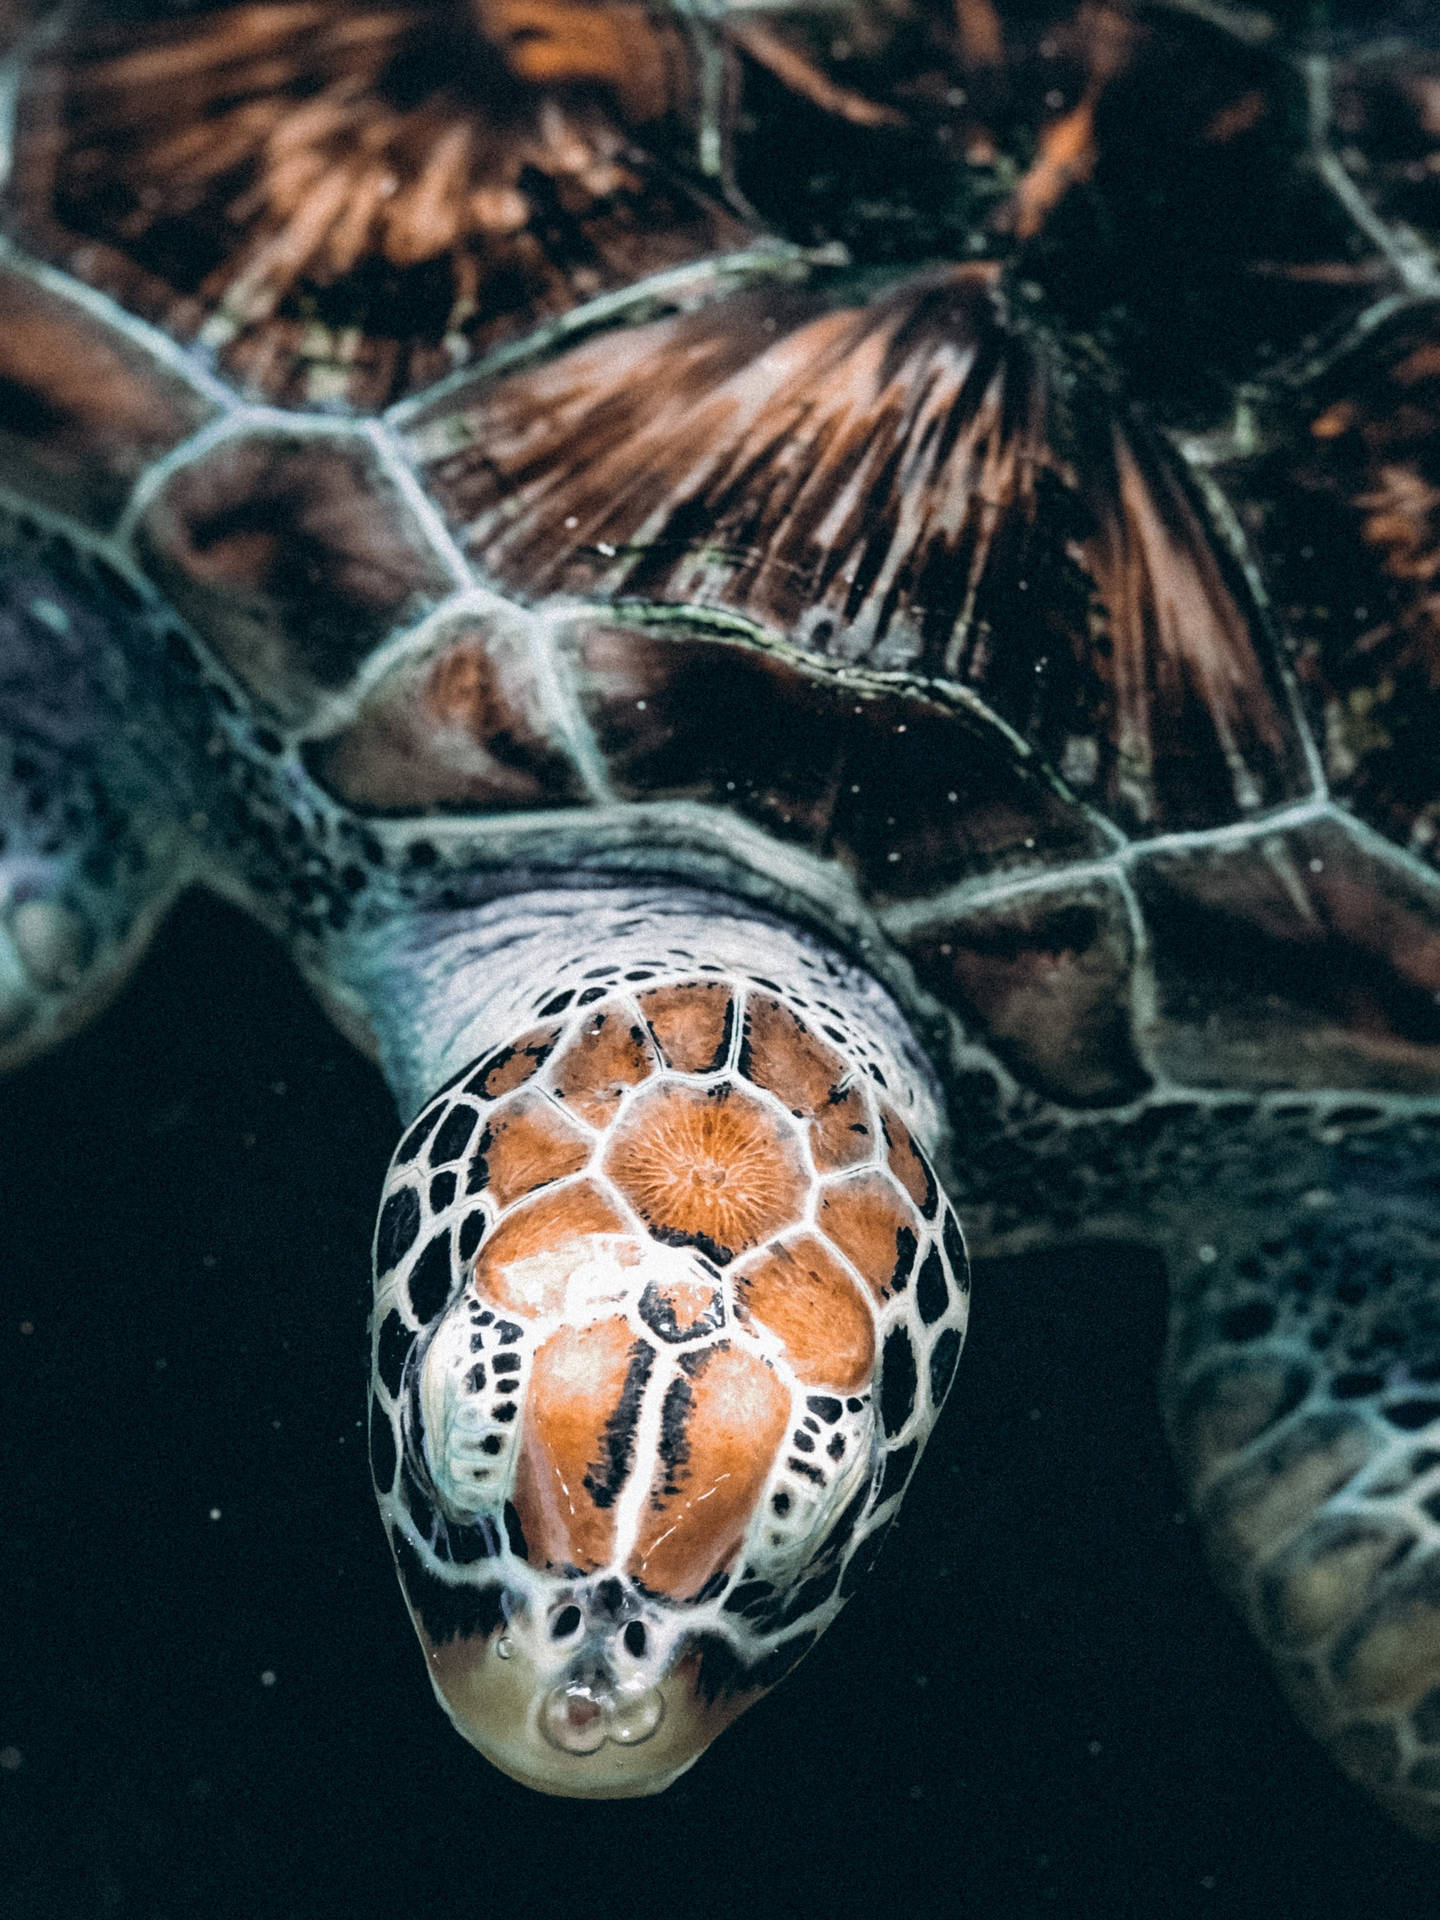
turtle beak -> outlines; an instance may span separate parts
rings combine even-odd
[[[581,1798],[635,1797],[661,1792],[694,1764],[710,1743],[758,1694],[706,1703],[695,1692],[696,1659],[682,1647],[663,1669],[617,1680],[602,1657],[582,1651],[560,1671],[539,1669],[520,1635],[506,1628],[486,1638],[455,1639],[439,1645],[419,1631],[435,1693],[459,1732],[498,1769],[527,1787],[557,1796]]]

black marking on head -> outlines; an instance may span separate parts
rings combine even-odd
[[[718,1266],[727,1266],[734,1257],[732,1250],[722,1246],[702,1232],[688,1232],[675,1228],[651,1226],[649,1230],[651,1237],[662,1244],[673,1247],[694,1247]]]
[[[386,1316],[379,1333],[376,1364],[379,1377],[393,1399],[399,1397],[406,1362],[414,1344],[415,1335],[406,1326],[399,1312],[393,1309]]]
[[[592,1599],[596,1611],[603,1617],[613,1620],[619,1618],[626,1604],[626,1589],[620,1580],[610,1577],[600,1582],[595,1589]]]
[[[517,1324],[504,1319],[495,1323],[494,1331],[496,1343],[501,1347],[512,1346],[521,1340],[523,1329]]]
[[[723,1610],[756,1621],[775,1612],[780,1597],[774,1584],[763,1580],[751,1579],[743,1581],[733,1589],[724,1602]]]
[[[404,1165],[414,1158],[421,1148],[438,1121],[443,1110],[443,1104],[437,1103],[420,1116],[402,1142],[395,1157],[396,1165]]]
[[[581,1610],[572,1603],[562,1608],[551,1623],[551,1637],[558,1640],[567,1638],[578,1631],[583,1621]]]
[[[449,1520],[441,1522],[451,1559],[456,1565],[469,1565],[496,1556],[500,1550],[498,1534],[493,1521],[484,1516],[470,1524],[462,1525]]]
[[[824,1395],[813,1395],[807,1397],[806,1405],[808,1410],[816,1415],[827,1424],[832,1424],[840,1418],[842,1411],[841,1402],[835,1397]]]
[[[612,1506],[630,1473],[641,1401],[654,1364],[655,1349],[645,1341],[637,1340],[630,1347],[626,1377],[618,1403],[606,1423],[603,1435],[604,1459],[591,1465],[581,1482],[597,1507],[604,1509]]]
[[[698,1316],[683,1327],[677,1321],[673,1303],[659,1291],[655,1283],[651,1282],[646,1287],[638,1304],[638,1313],[651,1331],[671,1345],[695,1339],[723,1325],[723,1303],[719,1292],[712,1295],[710,1301]]]
[[[652,1492],[651,1505],[658,1510],[663,1506],[664,1496],[672,1496],[679,1492],[687,1473],[690,1454],[687,1429],[694,1402],[694,1391],[689,1380],[677,1373],[666,1390],[662,1407],[662,1424],[658,1451],[665,1475],[659,1495]]]
[[[421,1223],[421,1206],[418,1193],[412,1188],[404,1187],[389,1195],[383,1204],[377,1229],[375,1253],[376,1273],[382,1275],[392,1270],[413,1244],[419,1232]]]
[[[945,1212],[942,1233],[945,1251],[950,1264],[956,1287],[963,1294],[969,1290],[968,1266],[963,1241],[956,1218],[952,1210],[947,1208]]]
[[[912,1441],[903,1447],[892,1451],[886,1456],[883,1474],[875,1496],[874,1505],[878,1508],[894,1495],[903,1491],[918,1453],[918,1442]]]
[[[916,1301],[922,1322],[927,1326],[934,1324],[945,1312],[949,1297],[949,1291],[938,1249],[932,1244],[921,1267],[917,1282]]]
[[[893,1437],[903,1428],[914,1407],[917,1384],[917,1371],[914,1351],[907,1329],[897,1324],[886,1337],[881,1357],[880,1406],[882,1424],[887,1437]]]
[[[469,1142],[479,1118],[478,1110],[464,1103],[453,1106],[435,1136],[429,1152],[429,1164],[434,1167],[450,1163],[458,1159]]]
[[[443,1581],[428,1569],[399,1529],[392,1529],[391,1540],[404,1591],[411,1608],[432,1644],[443,1644],[456,1639],[486,1638],[506,1621],[511,1606],[505,1589],[494,1582],[479,1586]]]
[[[595,986],[584,990],[579,995],[576,1001],[576,1006],[581,1008],[605,997],[606,991],[604,987]]]
[[[410,1274],[408,1288],[412,1310],[417,1320],[426,1326],[438,1317],[448,1302],[454,1278],[449,1230],[442,1230],[433,1237],[417,1260]]]
[[[454,1171],[447,1171],[436,1176],[431,1182],[428,1195],[428,1201],[431,1212],[437,1214],[444,1212],[452,1202],[455,1196],[457,1180]]]
[[[483,1238],[486,1222],[484,1213],[478,1210],[466,1216],[459,1230],[458,1243],[458,1256],[462,1264],[468,1263],[474,1256]]]
[[[791,1436],[793,1445],[801,1452],[806,1454],[813,1453],[815,1449],[815,1442],[811,1435],[802,1428],[795,1431]]]
[[[518,1559],[528,1562],[528,1547],[518,1513],[512,1503],[507,1501],[504,1508],[503,1518],[507,1540],[511,1551]]]
[[[648,1642],[647,1632],[643,1622],[639,1620],[631,1620],[626,1626],[622,1637],[625,1648],[636,1659],[644,1656]]]
[[[938,1410],[947,1395],[954,1376],[961,1348],[961,1335],[956,1328],[948,1328],[941,1334],[932,1351],[929,1364],[931,1404]]]
[[[1384,1406],[1380,1410],[1387,1422],[1403,1431],[1417,1431],[1440,1420],[1440,1401],[1432,1399],[1412,1399]]]
[[[372,1395],[370,1413],[369,1451],[373,1478],[378,1494],[388,1494],[393,1487],[398,1461],[397,1449],[391,1419],[378,1398]]]
[[[538,1009],[541,1018],[557,1015],[568,1008],[574,996],[572,991],[565,991],[553,997]]]
[[[896,1230],[896,1261],[890,1285],[893,1292],[898,1295],[907,1286],[911,1267],[917,1251],[917,1237],[911,1228],[902,1226]]]

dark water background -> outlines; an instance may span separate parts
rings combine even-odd
[[[363,1453],[369,1232],[394,1126],[384,1085],[323,1021],[279,952],[230,910],[198,897],[184,904],[133,985],[94,1028],[0,1092],[0,1289],[4,1454],[0,1551],[0,1920],[473,1916],[953,1916],[1003,1920],[1035,1914],[1426,1920],[1440,1909],[1440,1862],[1372,1814],[1290,1724],[1263,1663],[1207,1581],[1163,1454],[1151,1389],[1162,1325],[1160,1274],[1150,1258],[1113,1247],[982,1270],[961,1380],[880,1567],[807,1663],[660,1800],[592,1805],[545,1800],[507,1782],[464,1747],[433,1703],[372,1503]]]

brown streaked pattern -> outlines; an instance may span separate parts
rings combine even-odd
[[[617,792],[629,799],[689,798],[732,809],[778,837],[853,866],[871,898],[909,898],[970,876],[1066,863],[1104,850],[1105,836],[994,728],[932,700],[850,684],[820,665],[686,632],[585,625],[569,636],[564,651]]]
[[[705,1073],[722,1066],[728,1053],[735,1005],[730,988],[724,982],[708,981],[651,990],[638,996],[638,1004],[666,1066],[683,1073]]]
[[[476,563],[522,598],[575,593],[599,601],[726,609],[816,658],[943,675],[964,682],[1041,749],[1073,785],[1133,830],[1210,825],[1309,789],[1304,756],[1274,660],[1257,649],[1243,592],[1223,567],[1170,453],[1114,420],[1109,399],[1003,320],[986,269],[966,267],[901,284],[864,307],[825,307],[816,296],[773,290],[737,294],[711,308],[582,344],[560,358],[445,399],[416,427],[412,445]],[[616,704],[595,716],[625,783],[649,784],[630,742],[663,736],[664,711],[620,702],[619,680],[654,678],[641,641],[596,636],[580,640],[582,678]],[[808,782],[792,781],[793,831],[813,835],[833,804],[819,763]],[[703,750],[690,758],[692,781],[706,771]]]
[[[556,1312],[562,1307],[572,1270],[587,1250],[585,1242],[601,1235],[613,1244],[633,1240],[633,1231],[601,1187],[589,1181],[580,1181],[517,1206],[484,1242],[475,1263],[475,1287],[482,1298],[505,1309],[531,1317]]]
[[[536,1353],[527,1390],[521,1449],[513,1496],[531,1563],[591,1572],[609,1559],[615,1537],[615,1500],[631,1468],[638,1406],[654,1359],[654,1348],[635,1339],[626,1321],[619,1317],[582,1327],[562,1327]]]
[[[820,1172],[833,1171],[870,1158],[874,1147],[873,1127],[862,1080],[839,1053],[820,1039],[796,1011],[772,996],[752,990],[746,1001],[740,1062],[741,1070],[749,1080],[780,1098],[798,1118],[808,1123],[812,1157]]]
[[[0,260],[0,454],[7,473],[37,497],[94,526],[114,521],[141,471],[201,426],[217,409],[191,382],[125,337],[10,264]]]
[[[347,685],[360,661],[397,625],[413,621],[455,586],[454,581],[365,438],[344,432],[313,437],[265,431],[226,439],[172,474],[149,506],[137,530],[137,545],[150,572],[244,683],[286,721],[303,722],[326,693]]]
[[[489,1099],[498,1099],[530,1079],[552,1052],[562,1028],[557,1024],[532,1028],[487,1058],[476,1073],[466,1084],[466,1090]]]
[[[1126,902],[1113,882],[1094,881],[1076,887],[1047,889],[1006,902],[980,906],[906,937],[905,945],[920,978],[961,1015],[1024,1083],[1067,1105],[1111,1104],[1136,1096],[1150,1083],[1136,1046],[1132,992],[1135,944]]]
[[[854,1282],[823,1240],[808,1232],[772,1244],[736,1274],[737,1308],[770,1331],[784,1346],[787,1361],[805,1386],[828,1386],[845,1393],[856,1393],[868,1384],[874,1365],[875,1335],[872,1317]]]
[[[897,1188],[885,1175],[877,1172],[851,1176],[824,1187],[817,1214],[817,1225],[849,1260],[880,1302],[906,1285],[918,1244],[917,1219]]]
[[[673,24],[628,0],[585,6],[549,0],[400,0],[393,6],[341,6],[333,0],[271,0],[155,23],[77,27],[54,47],[22,106],[17,169],[19,216],[26,241],[178,336],[212,345],[223,368],[250,388],[282,403],[376,408],[449,372],[457,363],[601,292],[746,241],[741,224],[637,148],[633,122],[687,105],[687,44]]]
[[[1147,1040],[1158,1064],[1179,1083],[1230,1088],[1389,1091],[1433,1096],[1440,1087],[1440,881],[1395,857],[1358,845],[1339,819],[1273,835],[1244,848],[1156,853],[1137,865],[1134,876],[1150,933],[1157,1011]]]
[[[556,1096],[591,1126],[604,1127],[627,1091],[645,1080],[655,1069],[656,1061],[643,1026],[624,1008],[608,1005],[587,1016],[578,1032],[554,1065],[553,1084]]]
[[[490,1112],[472,1157],[467,1176],[467,1192],[486,1192],[500,1210],[531,1192],[581,1170],[591,1155],[594,1142],[568,1123],[552,1101],[540,1093],[521,1093]]]
[[[1254,530],[1274,599],[1294,639],[1297,674],[1311,712],[1331,788],[1379,832],[1440,866],[1440,489],[1440,308],[1433,304],[1406,313],[1333,368],[1274,454],[1235,469],[1236,488],[1250,504]]]
[[[627,1566],[637,1582],[650,1591],[692,1599],[714,1573],[729,1566],[740,1545],[792,1413],[790,1396],[769,1365],[753,1353],[723,1341],[684,1357],[664,1396],[656,1473]]]
[[[925,1218],[930,1218],[936,1206],[938,1187],[932,1170],[905,1123],[887,1101],[877,1100],[888,1167]]]
[[[616,1128],[606,1152],[605,1170],[656,1237],[674,1245],[691,1244],[724,1263],[801,1217],[809,1182],[794,1135],[768,1106],[729,1082],[703,1090],[684,1085],[663,1085],[639,1097]]]
[[[578,804],[585,797],[582,781],[560,742],[555,739],[536,674],[532,637],[522,627],[501,629],[501,622],[466,613],[448,622],[417,652],[399,660],[366,697],[353,721],[307,750],[307,762],[321,783],[352,805],[367,811],[408,812],[454,807],[489,812]]]

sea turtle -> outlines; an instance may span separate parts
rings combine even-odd
[[[1440,875],[1440,453],[1440,57],[1246,7],[1083,0],[845,0],[696,7],[624,0],[285,0],[179,8],[140,1],[11,22],[0,286],[0,1064],[15,1065],[73,1031],[119,984],[179,890],[203,882],[273,927],[342,1029],[381,1061],[405,1124],[379,1207],[369,1439],[381,1510],[436,1693],[465,1737],[521,1781],[572,1796],[657,1791],[813,1645],[873,1558],[955,1374],[966,1319],[967,1255],[1123,1232],[1164,1250],[1174,1293],[1161,1393],[1180,1468],[1218,1570],[1336,1760],[1418,1832],[1440,1832]]]

